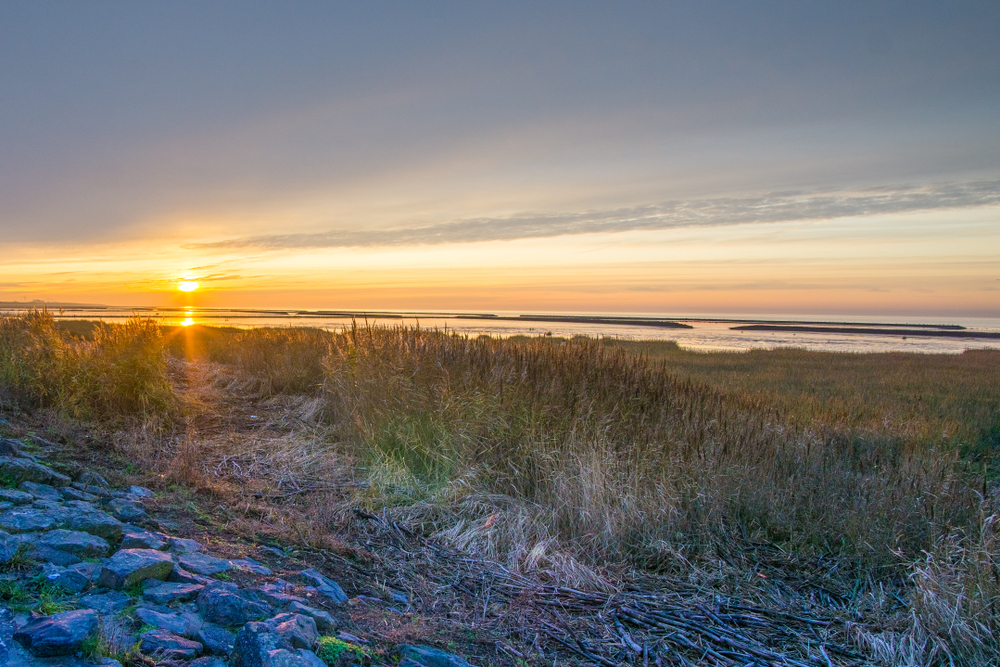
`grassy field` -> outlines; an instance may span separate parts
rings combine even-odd
[[[835,354],[791,350],[693,354],[671,344],[587,340],[470,338],[417,329],[356,327],[339,335],[310,329],[213,330],[197,327],[160,331],[145,321],[61,331],[47,314],[35,313],[0,321],[0,399],[6,412],[45,408],[82,419],[144,423],[145,446],[118,442],[134,456],[149,450],[150,468],[172,466],[175,480],[228,479],[232,503],[278,490],[340,487],[350,478],[354,492],[303,510],[311,540],[335,533],[349,508],[384,513],[411,529],[517,572],[584,589],[620,590],[640,576],[661,575],[732,587],[753,579],[761,564],[752,555],[765,546],[784,553],[788,578],[815,576],[816,562],[879,623],[850,635],[857,648],[887,663],[987,664],[1000,648],[996,456],[1000,426],[1000,353],[981,351],[961,355]],[[267,444],[216,434],[194,445],[192,413],[211,422],[211,401],[193,393],[200,377],[215,392],[291,422],[289,438]],[[904,610],[892,609],[886,589],[907,602]],[[221,473],[221,462],[239,461],[240,473]]]

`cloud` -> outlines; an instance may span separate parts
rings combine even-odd
[[[830,219],[859,216],[1000,205],[1000,180],[963,183],[952,183],[918,187],[913,186],[873,188],[856,191],[780,192],[751,197],[702,199],[560,214],[543,214],[462,219],[431,225],[378,230],[335,229],[326,232],[262,235],[185,245],[187,249],[252,249],[269,250],[430,245],[498,241],[592,233],[735,225]]]

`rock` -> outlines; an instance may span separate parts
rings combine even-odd
[[[188,663],[188,667],[227,667],[226,663],[218,658],[214,657],[202,657]]]
[[[168,631],[161,629],[154,629],[141,635],[140,642],[140,648],[143,653],[169,659],[192,659],[202,651],[202,645],[197,642],[177,636]]]
[[[270,554],[278,557],[284,559],[288,557],[286,553],[280,549],[270,546],[261,546],[260,550],[264,551]]]
[[[127,522],[144,521],[149,518],[144,508],[136,503],[121,499],[112,499],[106,506],[111,514],[120,521]]]
[[[14,633],[14,639],[37,657],[48,657],[72,655],[79,651],[82,643],[96,633],[98,624],[98,614],[92,610],[75,610],[44,617],[34,617]]]
[[[83,560],[76,556],[44,544],[40,544],[31,543],[29,549],[29,553],[31,557],[37,560],[65,567],[79,563]]]
[[[185,583],[205,585],[212,583],[215,580],[191,573],[176,565],[174,569],[166,580],[173,583]]]
[[[5,477],[13,479],[18,482],[29,481],[45,484],[59,483],[59,485],[69,484],[70,480],[67,476],[61,474],[44,465],[27,458],[0,456],[0,477]]]
[[[23,445],[19,440],[7,438],[0,439],[0,456],[11,457],[22,457],[21,448]]]
[[[83,607],[94,610],[103,615],[113,615],[118,613],[128,607],[132,602],[131,597],[121,592],[113,591],[108,593],[102,594],[87,595],[80,598],[79,602]]]
[[[227,667],[226,663],[220,659],[215,657],[202,657],[188,663],[188,667]]]
[[[154,627],[166,630],[178,635],[192,637],[196,635],[201,626],[201,620],[194,613],[178,613],[153,609],[146,607],[140,607],[135,612],[135,616],[144,623]]]
[[[315,583],[318,593],[333,603],[341,603],[346,602],[348,598],[341,587],[337,583],[323,575],[316,570],[311,568],[298,573]]]
[[[265,621],[274,631],[285,639],[294,649],[312,649],[319,635],[314,619],[306,615],[286,613]]]
[[[99,584],[104,587],[112,589],[118,589],[128,587],[145,579],[152,579],[165,580],[173,569],[174,565],[170,556],[164,552],[148,549],[123,549],[114,554],[105,564],[100,575]]]
[[[281,584],[271,583],[264,583],[258,590],[261,596],[268,600],[275,607],[281,608],[293,603],[305,603],[306,599],[299,596],[289,594],[285,592],[289,584],[282,582]]]
[[[298,602],[292,602],[287,608],[289,612],[307,616],[313,619],[318,631],[325,634],[336,630],[336,624],[334,618],[328,612],[316,609]]]
[[[3,531],[0,531],[0,563],[5,563],[11,559],[17,552],[20,547],[21,540]]]
[[[95,664],[99,667],[123,667],[121,663],[113,658],[107,657],[101,657],[103,658],[98,658]]]
[[[170,544],[170,537],[162,533],[149,531],[141,529],[131,529],[126,527],[121,544],[121,548],[133,548],[152,549],[163,551],[169,548]]]
[[[72,594],[80,593],[90,586],[94,570],[91,563],[80,563],[67,568],[49,564],[43,565],[43,573],[50,584]]]
[[[0,489],[0,501],[10,502],[14,505],[20,505],[32,503],[35,497],[30,494],[23,491],[8,489]]]
[[[175,601],[184,602],[195,599],[204,586],[195,584],[171,583],[162,583],[156,582],[159,584],[146,589],[143,593],[143,599],[155,604],[168,604]]]
[[[469,663],[459,656],[432,647],[421,645],[402,645],[399,650],[402,658],[411,660],[417,663],[423,667],[471,667]]]
[[[203,644],[206,651],[215,655],[229,656],[233,650],[235,643],[235,635],[227,630],[218,626],[206,624],[202,626],[197,635],[197,640]]]
[[[65,507],[53,501],[35,501],[32,506],[15,508],[0,513],[0,529],[13,533],[47,531],[59,528],[82,531],[103,538],[110,543],[116,544],[121,540],[122,527],[120,522],[103,512],[93,509],[89,504],[72,501],[84,506],[72,506],[67,502]]]
[[[237,634],[233,651],[229,663],[230,667],[270,667],[270,652],[283,649],[290,652],[291,647],[281,636],[272,631],[266,623],[251,622],[245,624]]]
[[[258,562],[250,558],[244,558],[246,559],[233,560],[229,561],[231,565],[239,569],[243,569],[255,574],[265,576],[270,576],[272,571]]]
[[[97,473],[89,471],[81,473],[77,481],[83,485],[99,487],[106,489],[110,489],[110,485],[104,477]]]
[[[187,570],[199,574],[209,576],[232,569],[231,564],[226,560],[195,552],[191,553],[184,553],[180,555],[178,560],[181,566]]]
[[[59,488],[59,490],[64,500],[77,500],[89,502],[95,502],[100,499],[98,496],[78,490],[68,486]]]
[[[233,626],[240,625],[265,618],[271,614],[272,610],[269,605],[261,601],[249,591],[241,590],[233,584],[222,582],[212,582],[204,587],[197,599],[197,606],[204,620],[223,626]]]
[[[51,529],[55,528],[59,518],[55,511],[29,507],[22,509],[11,509],[0,514],[0,528],[14,534]]]
[[[36,546],[48,546],[81,558],[97,558],[106,556],[110,549],[110,545],[102,538],[86,532],[61,529],[57,529],[48,532],[35,541]]]
[[[111,497],[112,493],[109,489],[98,486],[85,484],[80,482],[72,482],[70,487],[79,491],[100,497]]]
[[[154,493],[149,489],[144,487],[132,485],[128,489],[128,494],[142,498],[149,498],[154,496]]]
[[[202,544],[195,540],[175,537],[170,537],[170,551],[180,554],[198,552],[202,549]]]
[[[52,486],[29,481],[25,481],[18,484],[18,489],[23,492],[30,494],[33,498],[43,500],[50,500],[60,502],[64,499],[59,490]]]
[[[294,652],[283,649],[270,651],[262,664],[268,667],[326,667],[326,663],[320,660],[312,651],[306,650],[298,650]]]

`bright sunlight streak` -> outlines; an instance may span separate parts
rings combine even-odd
[[[199,283],[195,281],[183,281],[178,284],[177,289],[181,291],[187,292],[191,292],[199,288]]]
[[[191,318],[187,318],[181,322],[181,326],[186,327],[191,326],[195,323],[193,319]]]

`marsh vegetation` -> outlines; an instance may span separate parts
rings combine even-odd
[[[1000,443],[1000,351],[970,351],[960,355],[840,354],[788,350],[693,354],[670,344],[584,339],[471,338],[405,327],[353,327],[339,334],[312,329],[161,329],[143,320],[65,330],[49,314],[35,312],[0,320],[0,398],[4,412],[47,410],[104,428],[103,446],[144,465],[154,475],[212,494],[212,502],[247,510],[234,524],[335,553],[343,545],[339,534],[358,512],[535,581],[601,595],[680,582],[708,595],[750,599],[775,609],[825,614],[837,639],[872,660],[893,664],[990,664],[1000,647],[997,454]]]

